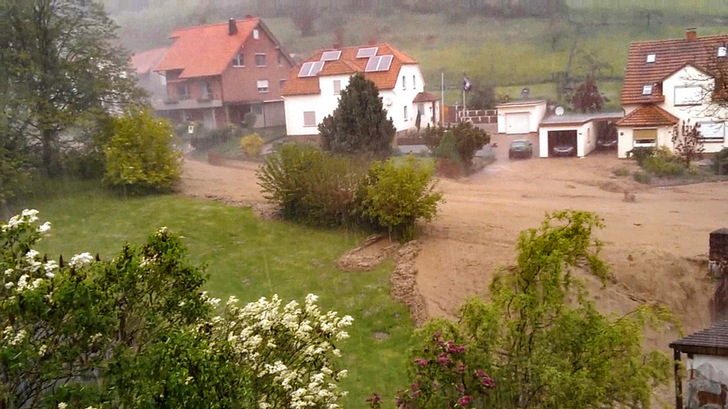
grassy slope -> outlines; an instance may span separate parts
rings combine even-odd
[[[365,397],[375,391],[391,398],[396,391],[396,387],[405,385],[403,360],[409,347],[413,326],[404,307],[393,302],[389,296],[389,276],[392,266],[386,265],[369,273],[344,273],[337,270],[334,264],[337,257],[357,244],[363,237],[345,232],[329,232],[306,228],[283,222],[266,222],[258,220],[249,209],[227,206],[219,203],[195,200],[172,195],[155,197],[121,199],[88,184],[56,185],[57,194],[26,201],[25,206],[39,209],[42,220],[50,220],[53,226],[52,235],[41,243],[40,250],[58,252],[68,256],[84,251],[99,252],[102,258],[110,258],[127,242],[139,243],[151,232],[164,225],[183,236],[193,262],[207,264],[211,276],[206,288],[214,295],[224,299],[233,294],[243,301],[250,301],[277,293],[285,300],[295,298],[301,300],[308,293],[319,294],[322,307],[355,317],[350,339],[342,345],[344,365],[351,374],[342,386],[351,392],[345,407],[363,407]],[[374,331],[385,331],[391,335],[387,340],[375,340]]]

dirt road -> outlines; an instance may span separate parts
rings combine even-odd
[[[517,161],[501,159],[475,175],[463,180],[440,180],[439,187],[444,193],[445,200],[437,220],[424,228],[423,249],[416,261],[418,271],[417,284],[426,301],[429,316],[452,316],[460,304],[469,296],[484,292],[495,270],[514,261],[516,240],[520,231],[539,225],[546,212],[564,209],[590,210],[603,217],[606,227],[598,236],[605,241],[604,258],[612,265],[615,282],[603,290],[595,280],[589,280],[589,287],[601,310],[622,313],[630,311],[640,302],[659,302],[667,304],[681,319],[688,332],[709,326],[708,301],[713,287],[706,276],[709,232],[728,225],[728,183],[711,183],[665,188],[647,188],[626,178],[613,176],[613,169],[632,165],[608,155],[591,155],[586,158],[536,159]],[[235,168],[214,166],[189,160],[185,162],[182,189],[185,194],[241,204],[261,205],[264,201],[255,182],[255,164],[243,164]],[[647,343],[664,349],[676,333],[669,331],[664,334],[651,336]],[[630,203],[623,200],[625,190],[634,193],[636,200]]]

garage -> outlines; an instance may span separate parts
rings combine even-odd
[[[531,100],[525,99],[496,105],[497,113],[497,127],[498,133],[505,134],[526,134],[538,132],[538,125],[540,121],[544,116],[546,111],[546,100]]]
[[[577,142],[577,130],[561,130],[559,131],[548,131],[548,142],[549,156],[576,156],[578,143]]]
[[[600,131],[605,128],[603,124],[611,123],[623,117],[623,112],[577,113],[567,113],[557,107],[552,115],[547,116],[541,121],[539,129],[539,157],[543,158],[557,156],[568,157],[584,157],[596,149]]]
[[[522,134],[529,133],[530,112],[520,112],[518,113],[505,113],[506,127],[506,134]]]

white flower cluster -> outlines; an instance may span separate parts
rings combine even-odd
[[[263,389],[258,405],[262,409],[282,406],[292,408],[321,407],[331,409],[339,408],[338,400],[347,393],[339,389],[337,382],[346,376],[346,370],[335,371],[331,356],[339,356],[341,352],[330,342],[349,338],[345,328],[351,325],[353,320],[350,316],[338,317],[336,312],[321,313],[316,303],[318,296],[308,294],[303,308],[294,300],[281,308],[281,300],[276,294],[269,300],[264,297],[241,308],[237,306],[238,299],[231,296],[226,305],[225,319],[216,316],[211,322],[226,338],[240,358],[250,363]],[[284,395],[286,402],[272,401]]]
[[[88,264],[90,264],[94,261],[94,257],[88,252],[84,252],[73,256],[69,262],[69,266],[75,268],[80,268]]]

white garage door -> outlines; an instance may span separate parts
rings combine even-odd
[[[525,112],[523,113],[506,113],[505,117],[506,127],[506,134],[518,134],[529,133],[530,112]]]

